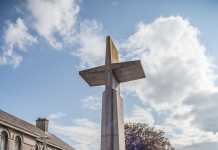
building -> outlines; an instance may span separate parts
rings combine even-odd
[[[25,121],[5,112],[1,110],[0,111],[0,150],[76,150],[70,146],[54,135],[48,132],[48,125],[49,121],[48,120],[44,118],[40,118],[36,120],[36,125],[31,124]]]

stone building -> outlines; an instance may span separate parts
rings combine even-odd
[[[36,120],[36,125],[31,124],[25,121],[5,112],[1,110],[0,111],[0,150],[76,150],[70,146],[54,135],[48,132],[48,120],[44,118],[40,118]]]

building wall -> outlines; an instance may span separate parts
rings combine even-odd
[[[14,150],[15,148],[15,140],[17,136],[20,137],[21,141],[21,150],[43,150],[43,143],[38,142],[37,143],[36,138],[33,137],[20,132],[12,129],[5,126],[0,125],[0,141],[1,139],[1,135],[3,131],[7,132],[8,138],[8,147],[7,145],[8,150]],[[47,146],[47,150],[57,150],[57,149],[48,145]]]

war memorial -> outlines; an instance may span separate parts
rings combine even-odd
[[[105,65],[100,66],[93,68],[81,71],[79,73],[84,80],[91,86],[96,86],[105,85],[105,91],[103,92],[102,101],[101,134],[101,150],[125,150],[124,122],[123,109],[123,100],[120,95],[120,83],[140,79],[145,77],[145,76],[140,60],[123,62],[119,62],[119,55],[118,51],[113,42],[110,36],[107,36],[106,41],[106,50]]]

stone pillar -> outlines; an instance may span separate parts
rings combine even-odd
[[[15,141],[13,139],[9,138],[8,139],[8,144],[7,149],[10,150],[14,150]]]
[[[101,150],[125,150],[125,143],[124,128],[123,109],[123,101],[118,92],[115,90],[111,88],[111,91],[108,91],[103,93],[102,108],[102,113],[101,132]]]

